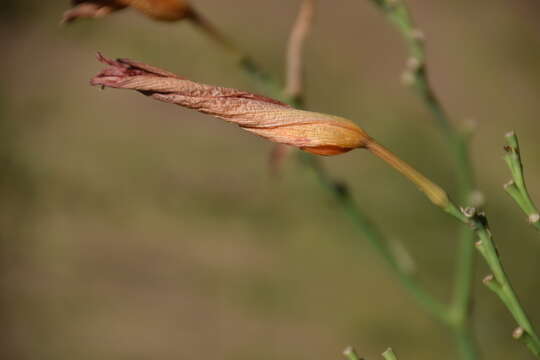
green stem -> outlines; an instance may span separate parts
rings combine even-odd
[[[506,191],[514,200],[528,217],[529,223],[539,230],[540,230],[540,215],[538,209],[532,200],[530,196],[525,182],[524,173],[518,138],[514,132],[509,132],[506,136],[507,145],[505,146],[506,154],[504,158],[510,170],[513,180],[506,184],[504,187]]]
[[[460,325],[453,328],[453,332],[460,356],[462,359],[471,360],[475,360],[478,356],[474,350],[476,349],[476,345],[474,342],[474,335],[470,332],[472,331],[470,327],[467,322],[462,322],[458,324]]]
[[[473,173],[469,155],[468,145],[466,136],[455,129],[431,86],[426,65],[425,45],[422,33],[415,27],[408,9],[403,0],[372,0],[383,12],[404,38],[407,44],[410,57],[403,78],[406,83],[414,86],[418,94],[432,113],[446,140],[455,159],[458,177],[459,193],[459,203],[467,205],[474,189]],[[473,232],[465,225],[462,225],[460,232],[453,293],[453,297],[450,310],[453,318],[453,330],[456,335],[463,359],[475,359],[477,355],[476,347],[473,341],[469,314],[472,298],[472,283],[474,272],[474,262]],[[454,211],[451,215],[458,217],[463,217]],[[455,205],[452,209],[456,209]]]
[[[508,309],[514,318],[522,332],[519,338],[524,338],[525,343],[534,355],[540,358],[540,339],[537,335],[510,282],[504,269],[494,242],[488,227],[487,220],[484,215],[473,213],[469,215],[471,222],[474,226],[479,239],[476,245],[479,251],[485,260],[493,274],[484,279],[484,282],[488,288],[497,294]]]

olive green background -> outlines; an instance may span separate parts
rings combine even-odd
[[[452,336],[415,304],[365,240],[359,237],[336,203],[320,189],[312,175],[291,156],[279,177],[270,177],[267,164],[271,144],[224,122],[184,109],[147,99],[133,92],[91,88],[87,82],[102,66],[95,61],[96,50],[112,57],[129,57],[165,68],[197,81],[256,91],[231,58],[187,23],[157,23],[129,10],[95,21],[81,21],[65,28],[57,24],[69,1],[3,1],[0,7],[1,74],[0,93],[0,144],[1,324],[0,357],[7,359],[204,359],[237,360],[339,359],[346,345],[355,345],[368,359],[377,359],[385,348],[391,345],[402,359],[456,359]],[[540,326],[540,235],[527,225],[523,215],[501,188],[510,177],[502,159],[503,133],[514,128],[520,137],[530,191],[540,203],[540,102],[540,6],[535,0],[410,1],[411,8],[428,41],[428,59],[435,89],[454,120],[477,123],[472,149],[479,187],[484,194],[492,230],[508,272],[533,322]],[[309,109],[352,118],[380,141],[455,194],[455,170],[441,134],[418,98],[398,81],[407,56],[401,38],[367,0],[320,1],[316,25],[306,47],[306,98]],[[412,185],[367,152],[358,151],[323,160],[333,174],[349,183],[356,199],[392,240],[401,243],[413,255],[418,278],[440,298],[449,298],[457,233],[455,221],[436,210]],[[195,6],[277,77],[282,77],[287,36],[299,1],[193,0]],[[475,289],[475,328],[485,359],[530,359],[530,353],[510,337],[515,324],[501,304],[480,282],[488,269],[479,261]]]

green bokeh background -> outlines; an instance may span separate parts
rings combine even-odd
[[[102,66],[94,60],[97,49],[112,57],[129,57],[159,66],[201,82],[256,91],[249,80],[219,48],[187,23],[167,24],[153,22],[130,10],[96,21],[82,21],[65,28],[57,24],[69,1],[3,1],[0,12],[1,70],[0,97],[0,145],[1,323],[0,357],[7,359],[178,359],[201,358],[240,360],[338,359],[346,345],[355,345],[362,354],[374,360],[389,345],[404,359],[456,359],[451,335],[417,306],[329,196],[321,191],[310,173],[291,157],[279,178],[270,177],[267,164],[271,144],[223,122],[181,108],[152,101],[131,92],[90,88],[88,81]],[[531,194],[540,202],[540,102],[540,5],[535,0],[408,1],[428,41],[428,59],[435,89],[454,120],[474,119],[478,126],[472,147],[479,187],[484,194],[494,236],[510,276],[533,322],[540,325],[540,237],[501,188],[510,177],[502,159],[503,134],[514,128],[520,137]],[[406,55],[401,39],[367,0],[320,1],[316,26],[306,48],[306,98],[309,109],[347,117],[455,194],[455,173],[442,136],[419,99],[398,83]],[[455,221],[434,209],[407,181],[364,151],[323,160],[334,175],[350,183],[356,199],[393,241],[401,242],[414,257],[418,277],[438,296],[448,299],[457,234]],[[193,0],[195,6],[272,72],[281,78],[287,37],[299,1]],[[475,326],[485,359],[529,359],[531,355],[511,338],[514,322],[493,294],[480,285],[487,268],[480,261],[475,284]]]

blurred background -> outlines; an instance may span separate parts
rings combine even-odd
[[[355,345],[362,354],[374,360],[389,345],[404,359],[455,359],[455,347],[451,335],[424,312],[402,288],[364,238],[359,238],[337,204],[319,188],[315,178],[292,157],[279,178],[270,177],[267,163],[271,144],[221,121],[129,92],[92,88],[87,81],[103,67],[94,58],[98,50],[111,57],[128,57],[159,66],[200,82],[256,90],[230,57],[188,23],[158,23],[128,9],[96,21],[80,21],[63,28],[58,22],[69,1],[3,0],[0,13],[1,68],[0,101],[0,233],[1,237],[0,318],[2,326],[1,359],[184,359],[201,357],[224,360],[339,359],[346,345]],[[428,56],[434,87],[454,120],[476,119],[473,154],[479,186],[486,198],[491,227],[510,276],[534,323],[540,325],[540,238],[501,187],[510,177],[502,158],[505,132],[514,128],[520,137],[528,182],[533,198],[540,202],[539,122],[540,112],[540,5],[534,0],[425,1],[409,0],[410,7],[428,42]],[[306,98],[309,109],[353,118],[371,134],[455,194],[456,175],[445,142],[420,100],[398,81],[407,56],[401,39],[368,0],[320,1],[315,28],[306,48]],[[415,259],[419,279],[440,298],[449,299],[457,232],[455,221],[435,210],[412,185],[366,152],[358,151],[323,161],[333,174],[351,184],[355,198],[391,239],[401,242]],[[194,6],[277,77],[283,77],[286,40],[300,1],[193,0]],[[480,284],[488,269],[479,261],[475,291],[475,326],[485,359],[530,359],[527,349],[510,338],[515,324],[496,297]]]

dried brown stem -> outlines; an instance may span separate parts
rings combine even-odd
[[[303,49],[305,41],[311,29],[315,11],[315,0],[304,0],[302,4],[296,20],[291,32],[288,45],[287,62],[287,82],[285,91],[288,96],[296,101],[300,102],[301,97],[303,90]]]

